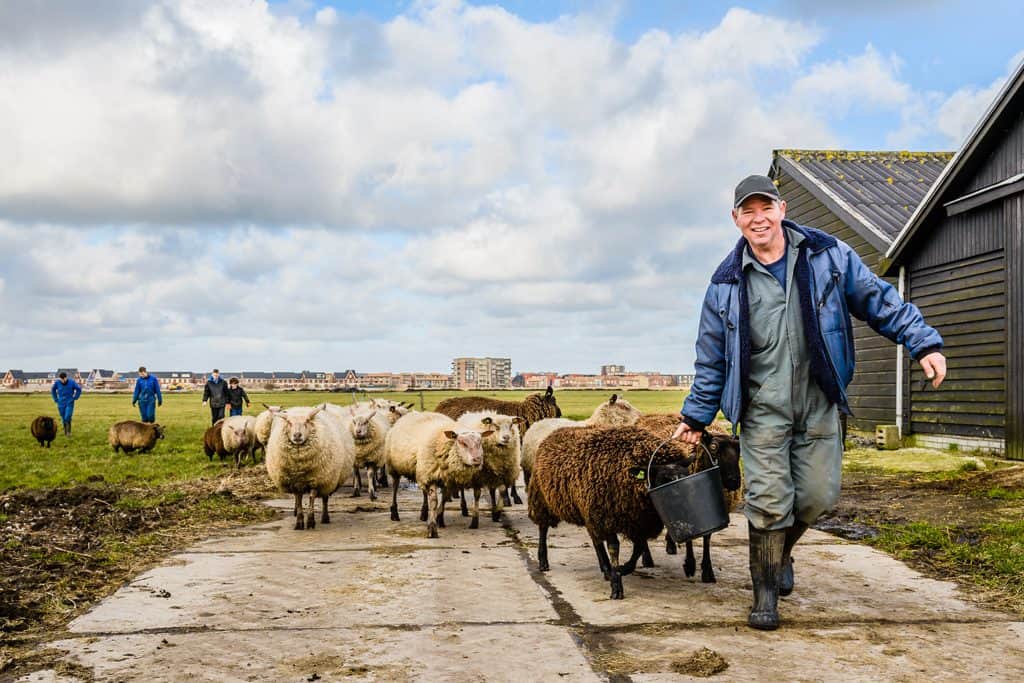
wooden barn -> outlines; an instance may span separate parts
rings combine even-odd
[[[770,173],[787,205],[787,217],[799,223],[826,231],[850,245],[870,268],[878,272],[886,252],[953,155],[947,152],[921,153],[869,151],[865,152],[826,150],[776,150],[773,155]],[[849,429],[873,432],[878,424],[899,424],[897,373],[898,360],[903,351],[858,320],[854,320],[856,372],[848,393],[853,416],[846,422]],[[890,283],[898,285],[896,278],[889,277]]]
[[[904,377],[904,411],[919,442],[939,446],[955,442],[962,448],[979,448],[1003,451],[1009,458],[1024,459],[1024,86],[1024,63],[1007,82],[886,253],[884,274],[903,276],[908,299],[917,304],[944,337],[949,365],[948,379],[940,390],[922,389],[920,368],[912,367]]]

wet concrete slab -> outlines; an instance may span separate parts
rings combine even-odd
[[[683,554],[668,556],[661,541],[652,545],[656,565],[625,578],[625,600],[612,602],[584,530],[564,525],[551,532],[551,572],[536,571],[536,531],[522,506],[513,506],[499,525],[483,511],[476,531],[452,508],[440,539],[426,539],[416,490],[401,491],[401,522],[390,521],[386,501],[334,496],[331,524],[304,531],[293,531],[290,500],[273,501],[282,518],[205,540],[142,574],[69,626],[66,636],[47,646],[66,650],[64,672],[42,671],[21,680],[212,681],[392,680],[687,680],[686,658],[706,647],[729,666],[715,680],[881,680],[964,679],[1019,680],[1024,660],[1024,625],[1013,617],[971,604],[954,584],[930,580],[880,552],[811,530],[796,551],[797,591],[782,603],[783,628],[773,633],[752,632],[744,625],[750,597],[745,524],[740,516],[714,540],[712,555],[718,583],[704,584],[683,574]]]

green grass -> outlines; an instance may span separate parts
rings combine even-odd
[[[947,571],[980,586],[996,590],[1008,597],[1008,602],[1016,609],[1024,609],[1024,584],[1020,581],[1024,573],[1024,521],[1017,520],[985,524],[969,531],[947,526],[937,526],[923,522],[915,522],[904,525],[891,525],[883,527],[879,536],[869,542],[873,545],[901,559],[924,559],[935,568]]]
[[[48,393],[34,394],[0,394],[0,492],[18,488],[50,488],[102,480],[111,483],[129,482],[151,484],[211,477],[224,473],[229,466],[216,460],[209,462],[201,450],[202,434],[210,423],[209,409],[201,405],[200,393],[165,394],[164,405],[157,409],[157,421],[166,428],[166,437],[148,454],[127,455],[113,452],[106,441],[109,425],[121,420],[139,418],[127,394],[84,394],[76,406],[71,439],[60,434],[50,449],[40,448],[29,432],[29,424],[38,415],[57,416],[56,408]],[[312,405],[326,401],[348,405],[352,400],[351,395],[316,392],[254,393],[250,394],[254,406],[246,412],[254,415],[263,409],[260,403],[285,406]],[[678,412],[686,393],[681,391],[617,392],[643,412]],[[564,416],[574,419],[586,419],[598,403],[608,398],[612,392],[606,391],[559,391],[556,395]],[[425,391],[422,396],[424,409],[431,410],[442,400],[452,396],[485,395],[507,400],[519,400],[533,391],[485,392]],[[394,392],[370,395],[414,402],[420,408],[420,393]]]
[[[989,467],[985,460],[972,456],[956,455],[945,451],[923,448],[906,448],[890,451],[879,450],[872,448],[850,449],[844,453],[844,469],[851,472],[904,473],[924,473],[944,476],[951,473],[956,475]]]

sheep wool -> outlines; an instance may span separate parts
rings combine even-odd
[[[50,448],[57,435],[56,421],[53,417],[47,416],[38,416],[32,422],[30,426],[30,431],[33,438],[37,440],[40,446]]]
[[[496,490],[502,490],[513,485],[519,476],[521,455],[521,441],[518,427],[523,418],[500,414],[494,411],[477,411],[462,415],[456,422],[462,427],[480,432],[493,432],[487,437],[482,439],[484,458],[481,470],[468,487],[474,490],[474,503],[471,516],[470,528],[478,528],[480,490],[484,488],[488,489],[492,507],[492,521],[499,522],[503,509],[503,499],[496,495]]]
[[[502,414],[520,417],[524,420],[520,430],[524,432],[535,422],[545,418],[560,417],[561,413],[554,396],[553,391],[550,386],[545,394],[531,394],[521,401],[515,402],[505,401],[484,397],[457,397],[446,399],[438,404],[436,411],[453,419],[458,419],[464,413],[489,410]]]
[[[135,421],[124,421],[113,424],[108,431],[108,442],[115,452],[122,451],[126,453],[131,453],[137,450],[143,453],[150,452],[158,440],[164,438],[164,431],[162,426],[158,424]]]

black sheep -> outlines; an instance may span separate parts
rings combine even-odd
[[[48,416],[38,416],[31,422],[30,429],[32,435],[38,442],[40,446],[50,448],[52,443],[56,438],[57,433],[56,428],[56,420]]]

